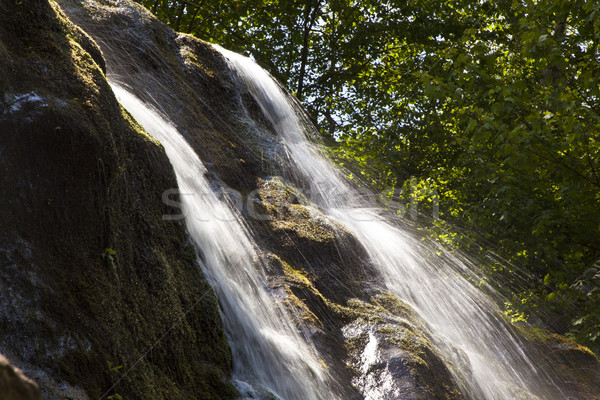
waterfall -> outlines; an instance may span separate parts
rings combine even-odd
[[[527,345],[514,335],[506,322],[498,316],[500,311],[494,301],[468,281],[467,277],[474,276],[466,261],[439,248],[430,248],[401,228],[380,210],[361,199],[361,194],[357,192],[307,138],[307,130],[303,115],[294,102],[267,73],[246,57],[215,46],[222,53],[238,76],[241,85],[246,86],[270,120],[282,142],[291,164],[292,175],[300,176],[310,192],[311,197],[329,216],[349,229],[366,249],[371,260],[385,281],[386,289],[411,305],[428,328],[433,332],[436,346],[467,379],[461,388],[465,395],[474,399],[512,400],[516,398],[537,398],[563,400],[571,397],[561,389],[560,378],[551,377],[538,366],[535,353],[527,354]],[[367,398],[378,398],[376,394],[362,393]],[[435,256],[435,252],[442,252],[442,256]],[[519,397],[528,392],[527,397]]]
[[[225,330],[232,349],[234,364],[234,382],[244,398],[304,400],[330,400],[341,399],[331,387],[328,375],[321,367],[315,350],[298,334],[284,307],[279,304],[269,292],[260,256],[234,211],[222,200],[223,194],[205,178],[207,170],[194,151],[176,129],[160,113],[141,101],[113,79],[112,88],[120,102],[151,135],[162,143],[176,173],[182,210],[187,228],[198,250],[200,263],[204,273],[217,295],[222,312]]]

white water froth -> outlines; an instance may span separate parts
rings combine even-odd
[[[11,96],[6,93],[4,97],[6,102],[9,106],[8,111],[14,113],[20,111],[23,105],[27,103],[38,103],[38,107],[46,107],[48,104],[44,102],[43,98],[35,92],[30,92],[30,93],[19,95],[15,95]]]
[[[225,57],[270,119],[288,152],[295,168],[309,185],[312,197],[331,217],[347,227],[359,239],[386,282],[387,289],[414,307],[420,317],[433,333],[436,346],[456,368],[458,383],[463,375],[467,381],[461,388],[470,398],[496,400],[514,400],[518,392],[559,400],[569,398],[560,390],[560,385],[536,369],[536,363],[523,350],[523,345],[498,316],[499,311],[495,303],[470,283],[465,277],[474,275],[461,259],[446,253],[440,258],[434,254],[442,248],[427,248],[416,239],[396,226],[379,210],[368,207],[334,167],[307,138],[306,125],[293,101],[265,71],[246,57],[215,46]],[[376,391],[362,394],[367,398],[378,398]]]
[[[206,169],[194,151],[177,130],[156,111],[143,103],[123,87],[112,82],[112,87],[119,101],[150,134],[162,143],[176,173],[187,229],[201,253],[203,272],[218,296],[225,328],[232,349],[234,364],[234,383],[244,397],[257,398],[301,400],[334,400],[339,398],[326,383],[327,375],[321,368],[313,350],[297,333],[284,307],[278,304],[267,288],[261,261],[239,220],[219,197],[205,177]]]

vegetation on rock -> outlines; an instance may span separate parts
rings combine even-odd
[[[310,205],[298,190],[280,178],[273,178],[266,180],[260,179],[257,190],[256,205],[262,215],[269,216],[263,220],[249,218],[253,230],[270,254],[269,277],[273,290],[281,292],[286,305],[297,318],[298,327],[314,340],[327,366],[348,396],[352,395],[350,388],[354,387],[362,391],[374,390],[365,383],[381,385],[380,393],[385,398],[393,398],[398,390],[417,399],[433,398],[446,399],[462,399],[460,391],[442,356],[432,345],[424,327],[410,307],[388,293],[374,293],[371,284],[376,277],[360,244],[342,227],[327,219],[320,211]],[[365,347],[372,336],[377,343],[377,357],[368,366],[362,363]]]
[[[55,2],[44,0],[20,2],[0,1],[0,127],[1,200],[4,208],[0,220],[0,305],[0,349],[39,383],[48,399],[70,396],[100,398],[118,394],[126,398],[179,399],[200,398],[205,399],[232,398],[237,394],[229,382],[231,357],[223,332],[215,296],[203,277],[182,225],[162,222],[161,216],[172,211],[160,201],[163,190],[176,187],[174,174],[162,147],[141,130],[118,104],[106,80],[101,52],[93,40],[67,19]],[[107,362],[123,367],[115,374],[107,368]]]

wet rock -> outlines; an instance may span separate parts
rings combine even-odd
[[[353,382],[368,399],[464,399],[456,377],[462,377],[460,371],[451,372],[452,364],[435,347],[426,327],[421,324],[416,315],[409,306],[390,294],[381,292],[372,297],[369,303],[356,300],[350,301],[345,312],[354,319],[342,328],[349,355],[349,365],[354,373]]]
[[[10,363],[4,356],[0,354],[0,398],[4,400],[42,400],[42,395],[38,385],[23,374],[21,370]]]
[[[163,221],[162,216],[173,211],[162,202],[163,191],[176,187],[175,177],[163,148],[136,124],[116,101],[104,75],[102,54],[93,40],[66,18],[55,2],[44,0],[21,2],[1,0],[0,7],[0,202],[3,208],[0,218],[0,349],[38,381],[46,398],[99,398],[117,394],[126,398],[211,399],[236,397],[236,391],[230,383],[231,355],[222,327],[216,298],[202,275],[182,224]]]

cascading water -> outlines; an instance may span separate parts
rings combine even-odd
[[[535,357],[524,353],[525,345],[511,331],[507,324],[498,316],[499,310],[493,301],[470,283],[464,276],[474,276],[464,261],[446,253],[441,257],[424,257],[433,252],[413,237],[399,228],[379,210],[370,207],[331,164],[308,140],[302,113],[290,98],[268,74],[248,58],[215,46],[225,57],[230,65],[270,119],[282,141],[295,174],[301,176],[311,191],[311,196],[331,217],[347,227],[360,241],[383,277],[388,290],[412,305],[421,318],[434,334],[435,344],[467,380],[461,389],[469,397],[475,399],[512,400],[527,393],[546,399],[564,400],[572,397],[561,389],[559,378],[553,379],[536,366]],[[377,395],[364,389],[365,398],[378,399]]]
[[[194,151],[174,127],[156,112],[123,87],[113,82],[113,90],[121,103],[147,131],[163,144],[176,173],[181,199],[182,210],[188,230],[199,250],[204,273],[217,294],[222,311],[225,328],[233,353],[235,382],[241,394],[246,398],[314,400],[334,400],[340,398],[329,385],[327,373],[323,371],[315,355],[315,351],[298,335],[284,308],[278,304],[268,292],[260,258],[234,212],[228,208],[205,177],[206,169]]]

